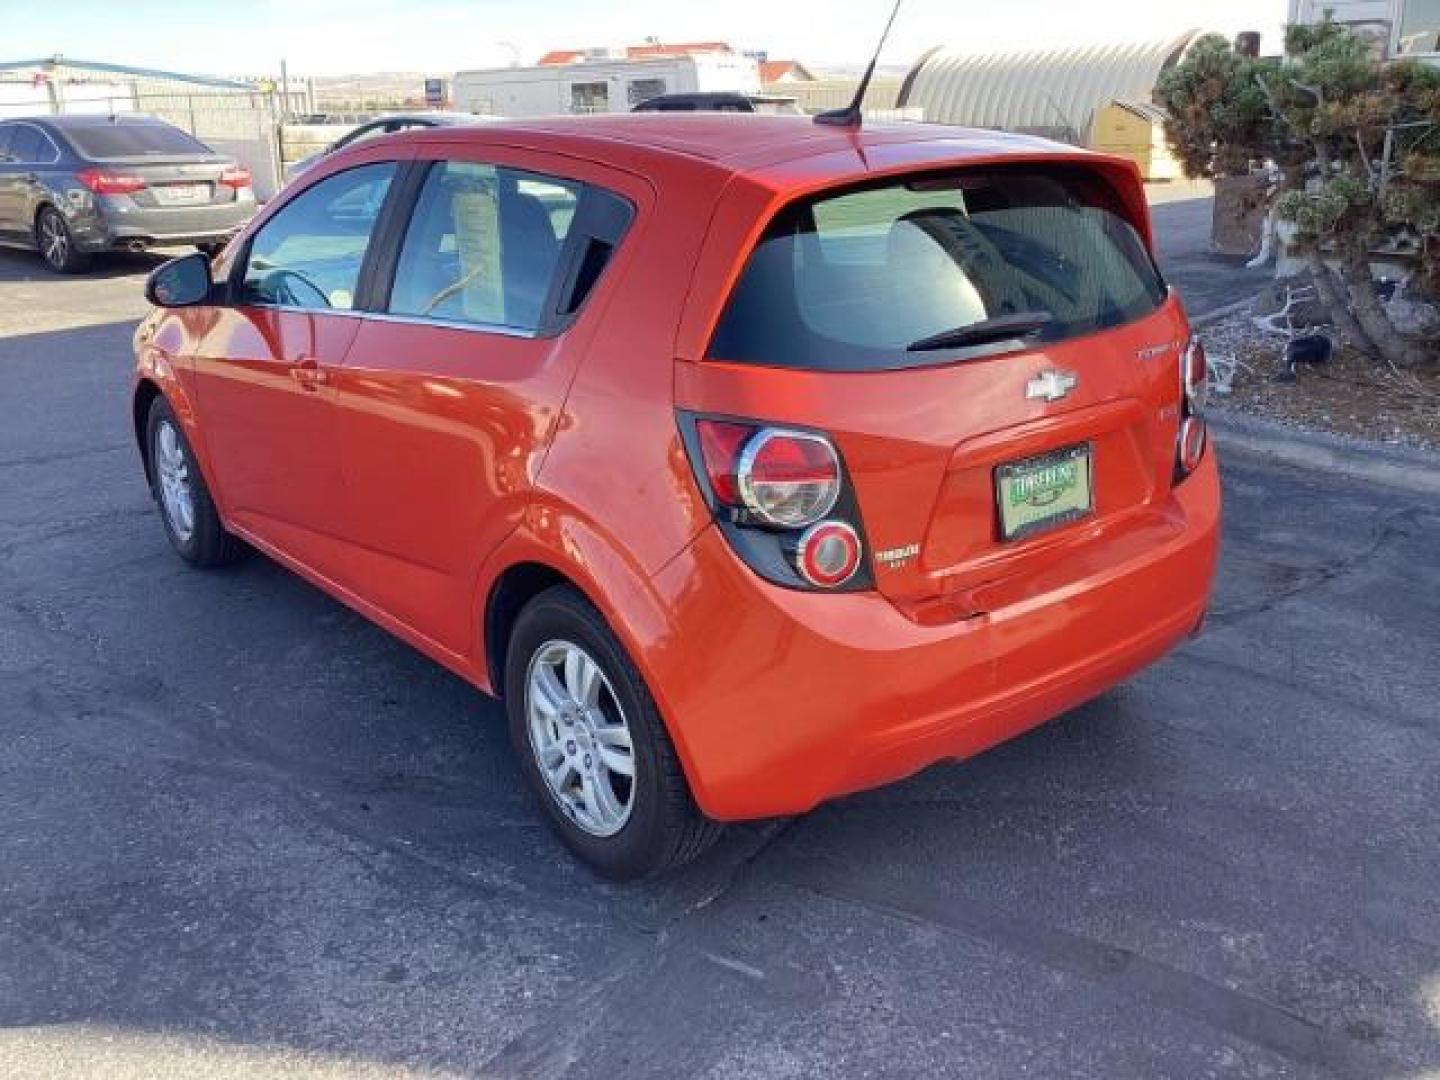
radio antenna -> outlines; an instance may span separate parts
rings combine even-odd
[[[892,10],[873,55],[857,87],[854,97],[845,108],[818,113],[814,118],[815,123],[835,126],[861,128],[863,119],[862,108],[865,97],[874,74],[877,63],[903,0],[895,0]]]

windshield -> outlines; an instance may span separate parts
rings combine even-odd
[[[213,151],[184,131],[166,124],[156,123],[117,123],[101,122],[93,125],[67,126],[64,133],[82,156],[93,160],[182,155],[213,155]]]
[[[962,329],[1011,316],[1035,316],[1040,324],[1025,338],[1031,345],[1072,338],[1130,322],[1153,312],[1165,299],[1165,284],[1111,187],[1084,167],[1020,166],[929,175],[802,201],[779,214],[753,252],[711,342],[710,356],[718,360],[821,370],[877,370],[949,362],[964,345],[916,350],[912,346],[932,339],[965,341]]]

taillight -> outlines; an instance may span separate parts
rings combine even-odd
[[[826,521],[810,527],[800,538],[796,552],[796,566],[804,578],[812,585],[823,588],[834,588],[847,582],[860,567],[863,548],[856,530],[846,522]]]
[[[1175,476],[1177,482],[1191,474],[1202,462],[1208,442],[1208,432],[1204,414],[1209,398],[1208,363],[1204,347],[1198,338],[1191,338],[1181,355],[1180,376],[1182,398],[1181,407],[1181,422],[1177,438]]]
[[[147,188],[147,182],[143,177],[93,168],[79,171],[76,175],[81,184],[94,193],[100,195],[119,195],[132,194]]]
[[[230,166],[223,171],[218,181],[220,185],[236,189],[250,187],[252,183],[252,172],[244,166]]]
[[[1181,472],[1187,475],[1192,472],[1199,466],[1204,455],[1208,439],[1207,425],[1201,417],[1188,417],[1181,424],[1178,439],[1178,462]]]
[[[708,477],[717,499],[753,518],[753,523],[790,529],[802,528],[823,519],[835,505],[842,485],[838,456],[829,440],[818,434],[773,427],[761,427],[725,421],[697,420],[696,425]]]
[[[766,524],[789,528],[805,527],[822,519],[834,506],[840,491],[839,457],[827,438],[807,433],[766,427],[747,441],[737,464],[736,483],[745,508]]]
[[[1182,355],[1182,387],[1191,412],[1195,415],[1202,415],[1209,402],[1208,362],[1205,349],[1199,338],[1192,338]]]
[[[822,433],[730,419],[695,418],[680,414],[685,444],[719,525],[737,554],[760,575],[786,587],[821,589],[869,587],[858,508],[848,486],[841,458],[833,442]]]

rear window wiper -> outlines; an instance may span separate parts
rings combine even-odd
[[[907,351],[919,352],[986,344],[1009,339],[1027,337],[1043,329],[1055,320],[1050,312],[1035,311],[1009,314],[945,331],[913,342],[907,346]]]

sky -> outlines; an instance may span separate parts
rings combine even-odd
[[[400,70],[442,75],[461,69],[531,62],[550,48],[621,45],[654,36],[664,41],[723,40],[738,48],[767,50],[772,58],[796,58],[816,65],[864,63],[889,11],[886,0],[415,0],[0,0],[0,61],[62,55],[187,72],[257,75],[276,72],[282,57],[296,76]],[[1157,39],[1196,26],[1232,34],[1240,29],[1261,29],[1267,50],[1278,49],[1287,0],[905,0],[883,62],[906,66],[928,48],[941,43],[974,51]]]

